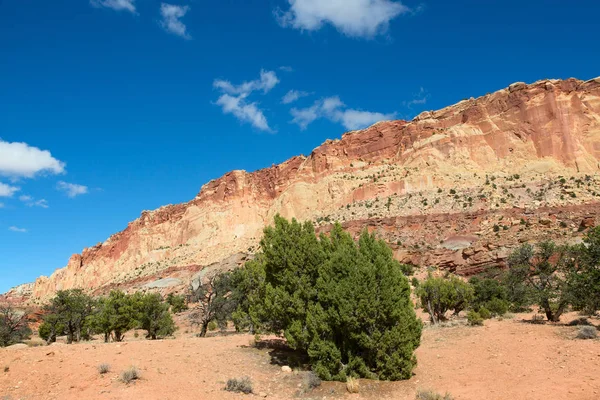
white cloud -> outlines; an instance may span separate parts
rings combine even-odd
[[[87,194],[88,192],[88,187],[82,185],[64,182],[65,181],[59,181],[57,185],[57,189],[65,192],[69,198],[73,198],[80,195]]]
[[[317,31],[326,24],[331,24],[339,31],[348,36],[370,38],[386,31],[390,21],[402,14],[410,13],[412,10],[398,1],[381,0],[288,0],[290,7],[288,11],[276,10],[275,14],[280,26],[310,31]]]
[[[291,90],[283,96],[282,101],[283,104],[290,104],[294,102],[303,97],[305,97],[311,95],[307,92],[294,90]]]
[[[310,107],[302,109],[292,108],[290,112],[294,118],[293,118],[292,122],[300,126],[302,130],[306,129],[309,124],[313,122],[321,116],[319,115],[320,109],[320,105],[316,104]]]
[[[161,7],[160,11],[162,19],[160,23],[163,28],[168,32],[169,32],[186,39],[191,39],[191,36],[187,32],[187,26],[179,20],[186,15],[189,10],[189,6],[180,6],[163,3],[161,3]]]
[[[377,112],[372,112],[353,109],[348,109],[338,96],[323,99],[316,102],[311,107],[300,109],[292,108],[290,112],[293,117],[292,123],[296,123],[303,130],[307,128],[309,124],[320,118],[326,118],[334,122],[340,123],[347,129],[352,130],[363,129],[379,121],[392,119],[395,117],[395,113],[386,114]]]
[[[4,208],[5,205],[3,205],[5,204],[0,202],[0,208]]]
[[[270,132],[271,129],[263,112],[257,107],[256,103],[247,103],[243,95],[237,96],[233,96],[226,94],[222,94],[216,102],[217,105],[221,106],[224,113],[227,114],[232,114],[237,117],[240,121],[249,123],[258,129]]]
[[[11,231],[21,233],[26,233],[27,231],[28,230],[24,228],[20,228],[15,226],[12,226],[8,228]]]
[[[39,149],[39,148],[30,146],[26,143],[12,142],[5,142],[0,139],[0,175],[16,179],[21,178],[31,178],[41,173],[61,174],[65,172],[65,163],[54,158],[49,151]]]
[[[262,90],[265,94],[275,87],[280,81],[274,71],[269,71],[261,70],[259,79],[243,83],[239,85],[233,85],[230,81],[218,79],[214,81],[213,86],[227,94],[234,95],[244,95],[246,96],[250,94],[254,91],[258,91]]]
[[[0,197],[12,197],[14,193],[20,190],[20,188],[13,186],[8,185],[1,182],[0,183]]]
[[[128,11],[132,13],[136,13],[135,0],[90,0],[90,4],[95,7],[101,7],[110,8],[119,11],[124,11],[122,10]]]
[[[294,69],[290,66],[281,66],[280,65],[279,70],[281,70],[285,72],[294,72]]]
[[[43,199],[35,200],[32,196],[28,195],[23,195],[19,197],[19,200],[23,202],[28,206],[30,207],[34,207],[49,208],[49,206],[47,200]]]
[[[215,104],[221,106],[223,113],[233,115],[241,121],[249,123],[256,128],[268,132],[273,132],[268,123],[263,111],[258,107],[258,103],[254,102],[248,102],[247,99],[254,91],[262,91],[264,95],[271,90],[280,82],[275,72],[269,71],[261,70],[259,79],[236,85],[226,80],[215,80],[213,86],[223,93],[218,99]]]

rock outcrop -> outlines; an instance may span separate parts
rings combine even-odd
[[[58,290],[78,287],[97,293],[116,287],[162,288],[188,284],[191,278],[206,266],[225,260],[231,256],[255,252],[263,229],[277,213],[289,218],[315,221],[324,231],[335,219],[357,234],[364,228],[377,231],[393,245],[398,258],[406,262],[440,266],[466,274],[502,264],[509,250],[522,242],[549,236],[572,240],[598,221],[597,203],[600,198],[600,77],[592,80],[544,80],[532,84],[516,83],[506,89],[439,110],[422,113],[413,120],[380,122],[364,130],[348,132],[339,140],[330,140],[314,150],[308,157],[295,157],[279,165],[254,172],[234,171],[204,185],[197,196],[189,202],[144,212],[123,231],[71,258],[65,267],[12,294],[23,293],[34,302],[44,302]]]

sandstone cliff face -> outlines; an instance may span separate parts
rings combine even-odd
[[[595,207],[600,191],[600,78],[584,82],[575,79],[540,81],[530,85],[516,83],[506,89],[475,99],[466,100],[438,111],[424,112],[411,121],[381,122],[365,130],[345,133],[340,140],[327,141],[308,157],[295,157],[279,165],[252,173],[234,171],[203,186],[197,197],[189,202],[144,212],[123,231],[71,258],[66,266],[48,277],[41,277],[27,290],[34,302],[46,301],[57,290],[79,287],[98,292],[120,285],[139,283],[176,274],[181,283],[205,266],[238,253],[253,253],[265,227],[278,212],[285,217],[316,221],[325,231],[330,221],[339,220],[356,232],[365,227],[376,230],[393,244],[401,260],[445,266],[467,273],[501,262],[504,255],[492,252],[496,248],[508,249],[544,230],[518,228],[565,226],[569,232],[579,230],[579,219],[588,219],[588,225],[596,222]],[[553,220],[547,226],[539,223],[545,215]],[[560,222],[556,218],[562,211],[564,215]]]

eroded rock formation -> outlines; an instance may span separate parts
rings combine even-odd
[[[66,267],[8,293],[43,302],[57,290],[78,287],[99,293],[114,287],[142,287],[160,279],[159,287],[180,282],[183,286],[204,267],[237,254],[251,253],[255,250],[263,229],[277,213],[289,218],[315,221],[324,231],[333,220],[341,221],[355,234],[365,227],[378,232],[392,244],[400,260],[427,265],[437,265],[467,274],[502,263],[510,249],[522,242],[549,236],[569,240],[598,221],[596,205],[600,196],[600,77],[586,82],[574,79],[540,81],[533,84],[516,83],[506,89],[475,99],[466,100],[438,111],[424,112],[411,121],[380,122],[365,130],[348,132],[339,140],[330,140],[314,150],[309,157],[295,157],[281,164],[251,173],[234,171],[204,185],[196,198],[187,203],[167,206],[154,211],[145,211],[123,231],[71,258]]]

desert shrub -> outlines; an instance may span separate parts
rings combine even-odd
[[[478,313],[484,320],[490,319],[492,317],[492,313],[485,307],[480,307]]]
[[[91,297],[86,294],[80,289],[66,290],[58,291],[56,295],[44,309],[46,314],[44,318],[43,328],[40,328],[40,336],[47,341],[51,342],[55,341],[57,335],[67,334],[67,343],[77,342],[83,339],[89,338],[91,330],[89,317],[93,314],[94,302]]]
[[[128,295],[121,291],[111,291],[107,297],[97,299],[94,306],[94,311],[90,318],[90,323],[95,333],[104,334],[104,341],[108,342],[111,337],[113,341],[119,342],[123,340],[126,331],[135,327],[138,323],[138,310],[132,296]]]
[[[577,334],[577,339],[596,339],[597,337],[597,330],[595,327],[591,326],[584,326],[580,328]]]
[[[419,390],[416,395],[416,400],[453,400],[453,397],[449,394],[447,393],[444,395],[428,390]]]
[[[495,298],[485,303],[483,308],[487,309],[491,314],[493,316],[502,316],[508,312],[509,304],[506,300],[503,300],[499,298]]]
[[[600,227],[596,227],[591,229],[585,236],[582,244],[571,247],[568,259],[572,262],[569,278],[569,286],[571,303],[574,309],[582,312],[588,315],[594,315],[600,308]]]
[[[151,293],[145,294],[137,293],[132,296],[133,305],[137,315],[138,326],[147,332],[146,337],[153,340],[162,337],[172,335],[177,329],[169,309],[169,304],[164,302],[160,294],[156,293]]]
[[[128,384],[136,380],[140,380],[140,375],[139,371],[135,366],[134,368],[133,366],[122,372],[120,376],[120,380],[124,383]]]
[[[228,380],[225,389],[226,391],[242,393],[249,394],[253,392],[253,386],[251,381],[249,377],[245,377],[240,379],[234,378]]]
[[[307,389],[313,389],[320,386],[322,382],[318,375],[311,371],[309,372],[308,372],[305,379]]]
[[[500,313],[505,307],[508,308],[508,303],[507,298],[508,296],[506,287],[503,286],[501,282],[495,279],[474,277],[468,282],[473,286],[474,296],[471,305],[474,310],[478,311],[480,307],[485,307],[493,313],[497,311],[499,315],[506,313],[507,309]],[[489,302],[495,302],[492,304]],[[504,304],[500,304],[501,301]]]
[[[508,258],[509,274],[513,281],[521,281],[529,288],[535,301],[545,313],[548,320],[557,323],[569,304],[570,297],[569,280],[571,266],[566,248],[557,246],[551,242],[543,242],[534,247],[526,244],[515,250]]]
[[[407,264],[400,264],[400,266],[402,273],[406,276],[412,276],[414,273],[414,266]]]
[[[208,325],[208,330],[211,331],[216,331],[214,330],[218,329],[218,324],[214,321],[210,321],[210,323]]]
[[[109,364],[104,363],[99,365],[98,365],[97,369],[99,373],[100,374],[102,375],[107,373],[110,372],[111,367],[110,366]]]
[[[219,326],[226,327],[227,320],[232,318],[232,314],[237,306],[237,296],[231,294],[232,286],[233,273],[227,272],[225,273],[215,273],[207,277],[205,281],[199,284],[196,288],[192,285],[189,290],[188,298],[190,302],[199,303],[190,313],[189,318],[192,324],[201,326],[201,331],[198,337],[205,337],[209,327]]]
[[[188,307],[186,303],[185,297],[181,295],[176,295],[172,293],[171,293],[166,296],[166,301],[171,307],[171,312],[175,313],[175,314],[179,313],[188,309]]]
[[[423,309],[429,313],[431,321],[435,324],[446,319],[446,311],[453,310],[456,316],[472,302],[474,296],[473,287],[452,274],[449,278],[436,277],[430,276],[423,282],[421,282],[417,290],[417,295],[419,296]]]
[[[28,321],[27,314],[24,312],[15,310],[10,304],[0,304],[0,347],[6,347],[20,342],[29,338],[31,334],[31,330],[28,325]]]
[[[317,237],[312,224],[289,221],[277,216],[274,225],[265,229],[260,252],[255,259],[241,269],[239,285],[246,290],[245,302],[240,303],[234,317],[236,328],[249,327],[258,331],[283,334],[291,348],[305,354],[308,358],[313,370],[321,379],[345,381],[348,376],[394,380],[410,378],[417,361],[413,353],[420,343],[422,325],[416,316],[410,296],[410,286],[391,250],[384,242],[363,231],[358,243],[336,223],[328,236]]]
[[[351,393],[359,393],[360,391],[360,382],[356,379],[352,378],[354,377],[349,376],[346,381],[346,387],[348,392]]]
[[[10,367],[9,366],[5,366],[3,369],[3,370],[4,373],[8,373],[10,371]]]
[[[474,326],[479,326],[483,325],[484,320],[478,312],[472,310],[467,313],[467,318],[469,325]]]
[[[411,280],[411,283],[414,288],[418,288],[420,283],[418,279],[415,277],[414,276]]]

